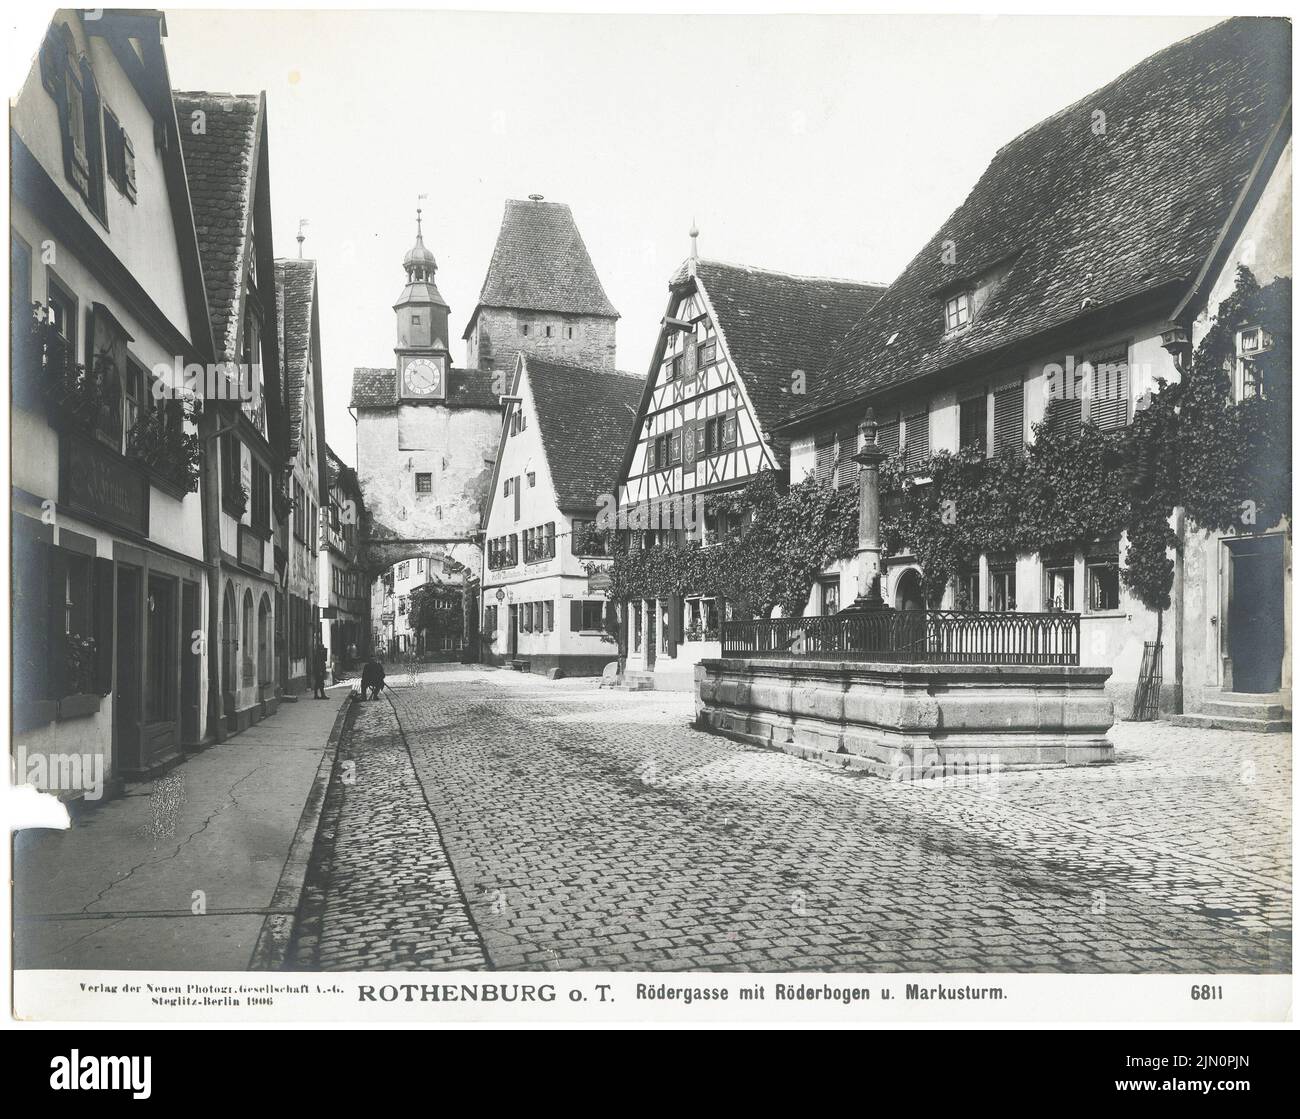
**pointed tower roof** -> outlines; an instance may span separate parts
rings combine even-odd
[[[507,199],[500,230],[477,305],[463,336],[469,337],[480,308],[487,306],[503,308],[591,315],[612,318],[621,317],[605,293],[568,204],[546,202],[539,194],[524,200]]]
[[[415,243],[403,257],[403,267],[407,276],[407,283],[395,304],[394,309],[414,303],[425,304],[435,304],[444,308],[450,308],[436,287],[435,278],[437,263],[433,253],[423,242],[421,208],[417,207],[417,235]]]

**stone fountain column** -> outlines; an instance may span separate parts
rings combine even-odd
[[[859,477],[859,513],[858,542],[856,552],[857,597],[843,612],[881,611],[888,608],[881,595],[880,491],[880,465],[887,453],[877,443],[877,426],[872,408],[867,408],[864,427],[865,441],[853,458],[861,467]]]

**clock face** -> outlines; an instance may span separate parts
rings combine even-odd
[[[431,396],[438,395],[441,389],[442,371],[439,365],[430,360],[419,358],[411,361],[406,365],[403,374],[403,384],[407,394],[418,396]]]

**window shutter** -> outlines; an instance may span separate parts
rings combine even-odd
[[[994,454],[999,455],[1006,453],[1018,453],[1023,447],[1023,408],[1024,404],[1023,383],[1018,383],[996,391],[994,395]]]
[[[897,455],[899,448],[899,418],[895,416],[890,419],[880,421],[877,433],[877,442],[880,448],[889,456]]]
[[[134,203],[137,198],[137,190],[135,156],[133,145],[128,134],[123,130],[121,134],[123,150],[125,177],[125,184],[127,188],[127,196]]]
[[[1048,430],[1053,434],[1078,434],[1082,419],[1082,395],[1083,381],[1080,370],[1076,367],[1064,368],[1059,386],[1054,393],[1049,377],[1048,390],[1050,394],[1046,417]]]
[[[570,601],[570,630],[575,633],[580,632],[582,625],[582,603],[579,601]]]
[[[733,410],[726,413],[722,420],[722,443],[724,448],[735,448],[737,441],[737,413]]]
[[[1103,430],[1124,427],[1128,422],[1129,372],[1126,349],[1114,351],[1099,355],[1092,359],[1092,379],[1090,407],[1090,418],[1092,423]]]
[[[826,435],[818,440],[815,447],[815,477],[818,485],[829,486],[831,482],[831,476],[834,457],[834,441],[832,436]]]
[[[518,561],[518,534],[511,534],[509,538],[509,561],[510,565],[515,565]]]
[[[547,522],[545,529],[545,534],[546,554],[548,558],[555,556],[555,537],[556,529],[555,522]]]
[[[514,518],[517,522],[520,518],[521,510],[520,477],[515,475],[512,485],[514,500]]]
[[[929,455],[928,412],[919,412],[906,419],[906,465],[910,470],[918,467]]]
[[[547,632],[554,632],[554,602],[548,599],[545,603],[545,628]]]
[[[653,471],[656,467],[655,455],[656,449],[656,442],[654,438],[651,438],[646,441],[646,471]]]
[[[836,437],[836,450],[837,456],[835,477],[836,489],[857,485],[858,464],[851,458],[858,450],[858,436],[856,426],[849,426],[838,430]]]
[[[695,461],[695,445],[696,425],[693,420],[685,422],[682,432],[682,461],[687,467]]]

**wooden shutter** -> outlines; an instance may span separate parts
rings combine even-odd
[[[722,444],[724,448],[734,448],[737,443],[737,412],[733,409],[724,414],[722,418]]]
[[[570,601],[570,628],[571,632],[577,633],[581,631],[582,625],[582,602],[578,601]]]
[[[127,197],[134,203],[137,198],[137,188],[135,155],[133,145],[128,134],[123,129],[121,133],[123,150],[125,177],[125,182]]]
[[[684,424],[682,432],[682,461],[684,466],[690,466],[695,460],[696,435],[697,427],[696,421],[690,420]]]
[[[1129,373],[1126,348],[1121,348],[1091,357],[1092,377],[1090,408],[1090,420],[1096,427],[1107,429],[1123,427],[1128,423]]]
[[[907,418],[906,425],[905,463],[908,468],[917,468],[929,455],[928,412],[919,412]]]
[[[817,485],[830,486],[835,448],[833,436],[828,434],[818,438],[815,447],[815,476]]]
[[[555,535],[556,529],[555,522],[548,522],[545,527],[545,540],[546,556],[549,558],[555,556]]]
[[[858,464],[851,458],[858,450],[858,439],[856,426],[849,425],[836,432],[836,458],[835,484],[837,489],[856,485],[857,481]]]
[[[896,415],[888,419],[881,420],[877,432],[877,442],[880,448],[889,456],[897,455],[899,448],[899,421]]]
[[[521,510],[520,477],[516,475],[513,480],[514,512],[514,518],[517,522],[520,518]]]
[[[656,453],[656,441],[652,436],[646,440],[646,455],[645,468],[647,472],[652,471],[656,468],[655,451]]]
[[[994,454],[999,455],[1006,453],[1018,453],[1023,447],[1023,424],[1024,406],[1023,383],[1018,383],[999,390],[994,394]]]
[[[1082,420],[1082,396],[1083,380],[1079,368],[1067,366],[1062,369],[1059,386],[1053,387],[1049,380],[1047,387],[1049,394],[1046,417],[1048,430],[1054,434],[1078,434]]]

